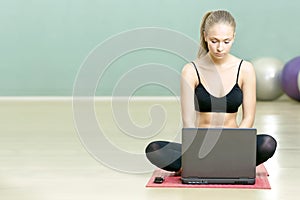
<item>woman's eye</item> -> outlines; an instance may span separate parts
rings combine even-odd
[[[217,43],[217,41],[215,40],[210,41],[213,43]]]
[[[226,41],[223,43],[228,44],[230,43],[230,41]]]

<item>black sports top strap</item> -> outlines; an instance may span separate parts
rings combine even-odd
[[[238,82],[238,81],[240,70],[241,65],[243,61],[242,59],[239,65],[237,76],[236,82]]]
[[[193,64],[195,69],[197,73],[199,83],[200,85],[200,77],[196,66],[194,62],[191,63]]]

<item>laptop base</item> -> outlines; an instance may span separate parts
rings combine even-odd
[[[194,177],[189,177],[185,178],[181,178],[182,183],[185,184],[192,184],[196,185],[203,184],[201,185],[208,184],[230,184],[247,185],[254,185],[255,183],[255,178],[248,178],[242,179],[244,178],[234,179],[225,179],[219,178],[209,179]]]

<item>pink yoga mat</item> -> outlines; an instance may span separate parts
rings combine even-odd
[[[174,176],[174,173],[169,172],[159,169],[155,170],[152,175],[152,176],[145,187],[154,188],[235,188],[256,189],[271,189],[268,179],[269,174],[263,164],[260,165],[256,167],[256,183],[253,185],[234,185],[222,184],[224,185],[218,184],[198,185],[194,185],[182,184],[181,181],[180,176]],[[154,179],[157,176],[163,176],[164,178],[164,182],[159,184],[155,183],[153,183]]]

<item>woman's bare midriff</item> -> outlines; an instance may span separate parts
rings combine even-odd
[[[196,125],[197,127],[206,128],[215,128],[219,127],[226,128],[238,128],[237,120],[237,113],[225,113],[203,112],[197,112],[197,121]]]

